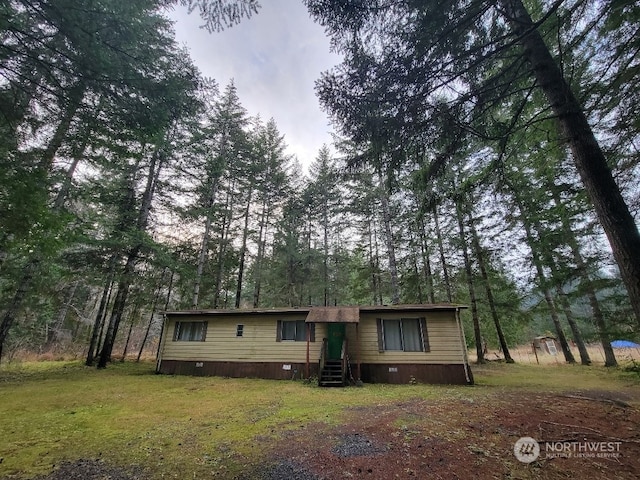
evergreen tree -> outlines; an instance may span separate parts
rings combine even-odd
[[[571,85],[563,74],[563,57],[551,50],[549,40],[556,32],[555,18],[575,25],[579,23],[570,13],[581,13],[574,2],[557,2],[538,10],[535,22],[521,0],[504,0],[490,4],[481,1],[461,2],[357,2],[353,1],[328,3],[322,0],[306,0],[309,10],[329,32],[336,47],[345,54],[345,62],[332,73],[324,75],[317,87],[321,100],[337,121],[344,135],[356,138],[371,127],[371,107],[375,104],[376,118],[394,119],[400,136],[407,140],[420,135],[424,138],[425,122],[447,113],[442,107],[442,97],[457,114],[451,116],[453,122],[442,122],[448,133],[465,130],[480,134],[473,126],[476,117],[484,117],[487,110],[509,98],[540,88],[571,151],[572,158],[600,223],[605,231],[628,292],[638,324],[640,324],[640,234],[587,117],[576,85]],[[505,123],[513,128],[518,118],[517,112],[512,121]],[[594,28],[590,22],[584,22],[584,29]],[[608,5],[603,1],[602,7],[606,12]]]

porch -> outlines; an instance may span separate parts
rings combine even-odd
[[[318,367],[318,385],[326,387],[339,387],[346,386],[350,381],[358,385],[362,385],[361,376],[359,329],[360,314],[359,307],[312,307],[305,320],[307,327],[307,352],[306,367],[307,379],[310,375],[310,337],[311,325],[321,323],[327,324],[327,337],[323,338]],[[347,328],[355,328],[355,344],[351,352],[347,336]],[[353,359],[356,363],[352,369]]]

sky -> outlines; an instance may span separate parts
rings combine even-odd
[[[328,116],[322,111],[314,90],[314,83],[322,72],[339,63],[340,57],[330,51],[329,41],[322,27],[314,23],[300,0],[264,0],[258,14],[227,30],[211,33],[199,27],[203,22],[196,11],[188,15],[186,8],[177,6],[168,16],[176,22],[174,26],[178,43],[187,47],[193,60],[204,76],[214,78],[222,90],[233,78],[241,102],[251,117],[259,114],[263,122],[274,119],[288,146],[287,153],[295,155],[303,166],[307,167],[316,157],[323,144],[331,145],[332,139]]]

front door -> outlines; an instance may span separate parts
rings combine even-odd
[[[346,325],[343,323],[328,323],[328,359],[340,359],[342,348],[343,341],[345,337]]]

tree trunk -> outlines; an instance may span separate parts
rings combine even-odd
[[[555,287],[556,293],[561,303],[564,313],[573,335],[574,340],[578,348],[582,365],[591,365],[591,361],[588,353],[581,333],[574,318],[569,299],[561,286],[557,282]]]
[[[545,263],[551,272],[552,279],[554,284],[558,299],[562,305],[563,309],[579,351],[581,359],[581,364],[590,366],[591,362],[584,341],[573,316],[569,300],[567,298],[562,286],[562,282],[554,259],[549,249],[540,248]],[[543,227],[537,218],[534,217],[533,223],[540,237],[543,233]],[[573,358],[572,353],[570,358]]]
[[[73,119],[79,107],[83,97],[85,88],[83,84],[79,82],[71,88],[68,101],[61,118],[52,137],[42,155],[39,161],[39,167],[44,172],[49,173],[56,155],[68,133]],[[38,253],[34,253],[24,269],[22,277],[14,294],[11,303],[4,313],[3,319],[0,323],[0,360],[1,360],[4,343],[21,307],[22,309],[22,303],[27,296],[31,287],[33,279],[40,264],[41,260]],[[0,262],[4,261],[6,254],[4,251],[0,253]]]
[[[235,307],[236,309],[240,308],[245,264],[249,227],[250,211],[253,189],[251,186],[250,188],[244,214],[244,223],[239,263],[237,284],[235,302]]]
[[[504,355],[506,363],[515,363],[510,354],[508,347],[497,312],[493,295],[486,267],[484,255],[475,226],[475,222],[470,212],[468,214],[473,246],[476,254],[476,256],[487,294],[487,298],[500,345]]]
[[[123,355],[120,361],[123,362],[125,361],[128,350],[129,345],[135,321],[135,317],[138,315],[139,311],[138,312],[138,307],[136,307],[136,311],[131,316],[131,320],[130,325],[127,336],[123,352]]]
[[[434,204],[433,209],[433,215],[435,226],[436,236],[443,272],[443,276],[447,297],[447,301],[451,303],[453,297],[445,254],[443,241],[440,228],[437,209],[437,205]]]
[[[527,215],[519,195],[517,188],[508,183],[510,189],[514,200],[520,212],[520,219],[524,227],[527,240],[532,256],[532,260],[538,276],[539,284],[550,312],[550,315],[553,323],[567,363],[575,363],[575,359],[570,349],[558,317],[556,307],[549,290],[540,258],[538,255],[538,250]]]
[[[116,297],[100,354],[97,368],[106,368],[107,363],[111,361],[111,356],[120,322],[124,313],[127,298],[135,269],[135,265],[143,245],[139,243],[132,247],[127,256],[126,262],[118,283]],[[148,224],[151,207],[160,174],[164,165],[165,155],[162,149],[164,145],[157,145],[150,161],[145,188],[136,224],[136,231],[141,232],[146,231]]]
[[[376,258],[377,252],[377,243],[374,239],[374,233],[373,228],[371,224],[371,219],[367,219],[367,230],[369,241],[368,240],[369,250],[369,265],[371,273],[371,282],[372,304],[376,305],[377,304],[382,304],[382,300],[378,303],[378,281],[376,273],[377,271],[377,262]],[[375,250],[373,249],[375,244]]]
[[[167,293],[163,310],[167,313],[169,306],[171,297],[173,289],[173,285],[175,273],[174,271],[171,271]],[[161,340],[163,336],[165,323],[163,320],[161,323],[161,327],[159,335],[159,340],[156,352],[156,358],[158,358],[160,354],[160,350],[162,346]]]
[[[20,281],[11,303],[7,308],[0,324],[0,359],[1,361],[5,343],[8,334],[16,319],[23,302],[27,296],[31,286],[34,277],[39,267],[39,260],[35,259],[28,262]]]
[[[44,172],[50,172],[56,153],[62,145],[69,131],[72,122],[84,96],[85,86],[82,81],[78,81],[70,90],[67,102],[64,109],[60,114],[60,121],[57,126],[52,137],[47,146],[40,160],[40,169]]]
[[[572,364],[576,363],[575,358],[571,351],[562,327],[559,318],[557,314],[557,310],[549,289],[545,286],[543,289],[544,297],[550,311],[550,315],[560,343],[566,362]],[[539,270],[538,275],[541,283],[546,283],[546,280],[543,273],[542,274]],[[535,261],[539,264],[539,259]]]
[[[611,343],[611,339],[608,333],[608,329],[597,299],[596,293],[586,265],[582,256],[578,242],[572,228],[569,220],[566,215],[560,214],[565,237],[570,248],[585,290],[591,307],[594,322],[598,332],[605,356],[605,367],[613,367],[617,366],[617,361]],[[559,194],[555,185],[550,187],[555,204],[559,207],[562,205]]]
[[[420,238],[420,242],[421,252],[423,260],[423,272],[425,279],[427,283],[428,295],[430,303],[435,304],[435,296],[433,278],[430,261],[428,244],[426,238],[424,221],[421,219],[419,220]]]
[[[111,355],[121,320],[123,316],[133,274],[135,269],[135,265],[139,252],[140,248],[136,246],[129,254],[119,282],[118,283],[116,296],[102,346],[97,367],[100,368],[106,368],[107,363],[111,362]]]
[[[391,300],[394,305],[400,303],[400,297],[398,275],[395,252],[395,248],[391,226],[391,217],[389,209],[388,197],[386,192],[382,191],[380,197],[383,215],[383,219],[387,252],[389,262],[389,266],[391,283]]]
[[[328,271],[329,249],[328,231],[329,229],[328,211],[328,207],[325,203],[322,214],[323,240],[323,305],[327,307],[329,303],[328,298],[329,295],[328,290],[328,282],[329,276]]]
[[[227,192],[220,236],[216,274],[216,278],[214,292],[214,299],[213,304],[215,309],[219,307],[220,294],[222,287],[223,276],[224,270],[224,262],[226,254],[229,235],[229,231],[231,227],[232,217],[232,207],[234,198],[235,178],[231,183]]]
[[[94,361],[95,356],[98,349],[98,345],[101,335],[108,303],[109,303],[112,288],[114,279],[115,270],[115,266],[117,259],[116,255],[113,255],[110,260],[109,264],[110,264],[109,272],[104,287],[95,321],[93,327],[85,365],[92,366]]]
[[[202,239],[201,246],[199,253],[196,274],[194,281],[194,287],[192,303],[192,309],[197,309],[199,302],[200,289],[203,272],[207,257],[209,237],[211,226],[211,218],[208,211],[205,222],[205,228]]]
[[[421,304],[424,302],[421,282],[419,270],[418,266],[417,255],[413,255],[412,257],[412,261],[415,279],[416,279],[416,283],[418,298],[418,303]]]
[[[81,140],[79,144],[73,144],[71,154],[72,162],[66,172],[59,190],[53,205],[53,210],[61,210],[68,198],[72,183],[73,177],[80,162],[84,157],[85,152],[90,141],[92,133],[94,129],[96,121],[95,120],[83,125]],[[94,112],[92,118],[97,119],[101,113],[104,100],[101,96],[98,105]]]
[[[61,331],[67,316],[69,308],[74,297],[78,286],[78,281],[74,282],[69,290],[68,296],[60,308],[56,322],[51,330],[48,339],[47,337],[46,347],[44,348],[49,348],[59,341]]]
[[[524,50],[538,84],[545,94],[555,114],[561,131],[570,147],[573,159],[587,193],[594,207],[598,219],[606,234],[623,281],[626,287],[638,326],[640,326],[640,233],[608,165],[604,154],[598,143],[582,108],[541,36],[521,0],[499,0],[506,12],[506,17]]]
[[[605,367],[616,367],[618,364],[611,343],[611,339],[605,319],[599,305],[593,285],[590,279],[587,279],[587,293],[593,314],[594,321],[598,330],[599,335],[605,356]]]
[[[55,199],[53,206],[53,210],[61,210],[65,203],[68,197],[74,174],[82,158],[82,154],[85,152],[88,142],[88,135],[83,139],[83,143],[76,153],[74,148],[73,160],[66,173],[59,191]]]
[[[3,268],[4,263],[8,257],[8,254],[6,242],[7,242],[9,238],[9,234],[7,232],[4,232],[0,233],[0,273],[2,270],[2,266]]]
[[[474,328],[474,338],[476,346],[477,358],[476,363],[480,364],[487,363],[484,354],[484,344],[481,333],[477,304],[473,279],[473,274],[468,250],[465,230],[461,212],[456,205],[456,214],[460,238],[464,261],[465,271],[470,299],[473,326]]]
[[[266,238],[266,232],[268,217],[268,213],[267,198],[263,202],[263,207],[260,222],[258,244],[258,250],[255,265],[255,279],[253,301],[253,307],[255,308],[259,306],[261,287],[262,263],[264,254]]]
[[[154,295],[151,307],[151,311],[149,321],[142,341],[139,350],[136,360],[136,364],[139,362],[142,354],[150,332],[152,326],[156,311],[157,303],[159,299],[165,275],[168,269],[166,267],[164,268]]]

